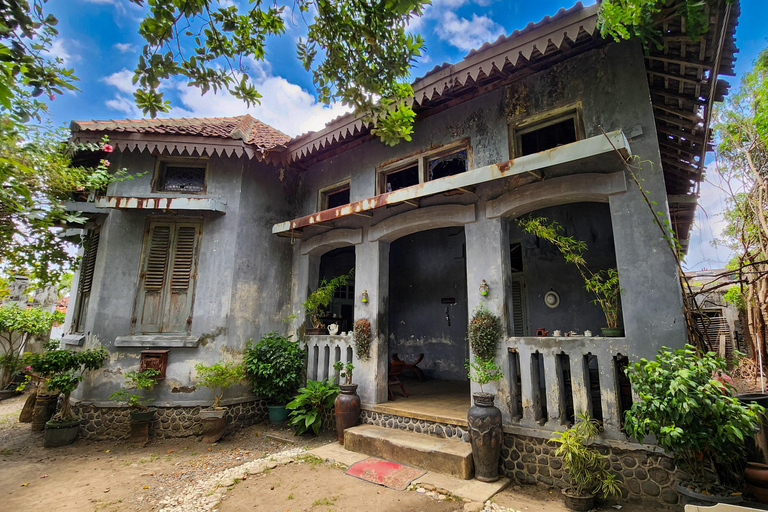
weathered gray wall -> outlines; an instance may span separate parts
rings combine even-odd
[[[467,380],[464,362],[469,355],[467,340],[466,271],[463,227],[430,230],[401,238],[391,243],[389,275],[394,277],[389,282],[390,311],[389,318],[389,354],[397,353],[402,360],[413,361],[423,352],[427,356],[419,366],[429,377],[451,380]],[[442,298],[455,298],[456,304],[450,305],[441,303]],[[446,308],[449,312],[450,326],[446,318]]]

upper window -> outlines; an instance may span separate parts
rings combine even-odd
[[[569,107],[564,109],[559,109],[528,120],[513,127],[512,153],[516,157],[533,154],[577,141],[584,137],[581,122],[580,107]]]
[[[139,281],[139,287],[133,319],[134,329],[136,333],[188,333],[191,323],[192,302],[197,274],[198,249],[201,232],[201,222],[192,219],[171,221],[151,221],[144,243],[143,261]]]
[[[181,160],[159,161],[154,184],[154,192],[188,193],[195,194],[204,193],[206,188],[207,164],[206,160],[195,159]]]
[[[470,168],[470,158],[469,141],[465,139],[436,149],[418,154],[379,168],[378,172],[377,193],[385,193],[465,172]]]
[[[349,204],[350,200],[350,185],[348,181],[340,185],[336,185],[320,191],[320,211],[330,209]]]

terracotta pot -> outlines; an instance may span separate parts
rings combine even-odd
[[[344,444],[344,431],[358,424],[361,408],[361,401],[359,396],[356,392],[358,385],[356,384],[345,385],[340,385],[341,392],[337,397],[334,405],[335,409],[337,437],[339,443]]]
[[[759,463],[748,462],[744,474],[744,478],[747,484],[747,487],[750,494],[761,503],[768,503],[768,465]]]
[[[562,489],[561,491],[563,495],[565,506],[571,510],[582,512],[591,511],[594,507],[594,495],[590,494],[586,495],[580,495],[572,494],[566,489]]]
[[[221,439],[223,436],[226,424],[226,418],[227,410],[224,408],[219,408],[215,409],[207,409],[199,411],[203,427],[203,436],[202,441],[206,443],[214,443]]]
[[[54,395],[38,394],[36,398],[31,425],[31,430],[36,431],[44,431],[46,424],[55,413],[58,401],[58,395]]]
[[[495,395],[486,393],[473,393],[474,404],[469,410],[467,415],[470,441],[472,448],[476,479],[483,482],[496,482],[499,477],[499,459],[503,435],[501,411],[494,406]]]

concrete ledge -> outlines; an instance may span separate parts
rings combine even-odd
[[[131,347],[142,348],[146,347],[165,348],[194,348],[198,346],[200,338],[197,336],[175,335],[169,335],[158,334],[154,335],[129,335],[116,337],[114,347]]]
[[[441,438],[370,425],[361,425],[346,430],[344,447],[349,450],[424,469],[441,473],[465,480],[472,478],[473,474],[472,448],[469,443],[456,440]]]

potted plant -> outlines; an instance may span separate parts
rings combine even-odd
[[[109,396],[110,400],[124,403],[130,408],[131,434],[128,442],[140,444],[148,443],[149,431],[149,425],[154,416],[156,409],[148,406],[154,399],[147,396],[156,383],[160,372],[155,369],[148,368],[143,370],[134,370],[126,372],[125,376],[127,385]]]
[[[340,393],[335,400],[334,405],[336,421],[337,438],[340,444],[344,444],[344,431],[358,424],[361,408],[361,401],[357,392],[358,384],[352,384],[352,373],[354,366],[350,361],[346,365],[341,361],[336,361],[333,366],[338,375],[345,378],[345,383],[339,385]]]
[[[219,405],[226,389],[241,381],[245,376],[243,365],[232,362],[218,362],[211,365],[200,363],[195,366],[199,384],[210,389],[214,397],[214,401],[211,407],[200,411],[203,427],[204,436],[202,442],[213,443],[219,440],[223,435],[226,422],[227,409]],[[219,394],[215,394],[217,390],[221,390]]]
[[[306,334],[315,335],[328,334],[320,318],[332,300],[337,289],[347,284],[354,274],[354,268],[347,273],[336,277],[330,280],[323,279],[317,289],[310,293],[302,305],[312,327],[306,329]]]
[[[479,384],[481,389],[480,393],[473,393],[474,404],[468,411],[467,417],[475,471],[475,478],[482,482],[496,482],[499,477],[499,458],[503,436],[501,411],[494,405],[495,395],[484,391],[483,385],[491,382],[500,380],[502,376],[501,368],[493,359],[484,360],[477,358],[474,363],[467,360],[466,365],[469,379]]]
[[[563,432],[555,432],[550,440],[560,444],[556,450],[555,455],[562,458],[563,469],[569,476],[569,486],[561,491],[564,497],[565,504],[569,509],[579,511],[588,511],[594,509],[594,499],[596,494],[604,498],[613,495],[620,495],[620,488],[616,475],[607,470],[607,458],[603,456],[595,449],[589,446],[591,440],[598,435],[598,422],[589,416],[588,412],[583,412],[578,417],[579,421],[575,425]]]
[[[80,425],[80,418],[75,415],[70,402],[70,395],[77,387],[84,377],[85,373],[101,368],[109,356],[103,347],[79,351],[65,349],[48,351],[41,354],[37,354],[29,360],[31,369],[46,378],[46,385],[48,390],[53,391],[56,395],[63,394],[61,409],[58,413],[53,415],[45,425],[44,447],[55,447],[70,444],[76,439]]]
[[[295,435],[299,436],[308,431],[317,436],[322,425],[322,414],[332,406],[339,393],[339,388],[329,380],[319,381],[308,380],[306,386],[299,389],[298,394],[285,408],[291,410],[288,424],[295,427]]]
[[[659,447],[672,456],[688,478],[678,486],[678,492],[697,502],[737,502],[741,500],[740,494],[735,496],[722,484],[714,463],[721,463],[745,456],[745,438],[757,431],[765,408],[755,403],[745,405],[732,395],[733,389],[728,381],[720,376],[726,373],[726,362],[712,353],[698,354],[693,346],[687,345],[682,349],[674,350],[662,348],[654,360],[642,359],[627,369],[627,373],[633,388],[639,398],[625,414],[625,428],[627,433],[642,442],[647,436],[654,436]]]
[[[267,398],[267,405],[270,423],[281,423],[286,421],[288,414],[285,406],[296,393],[303,381],[305,365],[305,354],[298,344],[274,331],[265,335],[255,344],[250,339],[246,347],[244,359],[245,372],[252,384],[254,394]]]
[[[618,272],[616,268],[611,268],[593,272],[587,267],[583,254],[587,249],[586,242],[563,235],[564,228],[556,222],[550,222],[546,217],[530,217],[517,220],[518,225],[528,233],[548,241],[555,246],[567,262],[575,265],[584,281],[586,290],[593,294],[595,298],[592,302],[600,307],[605,317],[607,326],[602,328],[603,335],[609,337],[619,337],[624,336],[624,330],[619,326],[620,300],[620,289]]]

